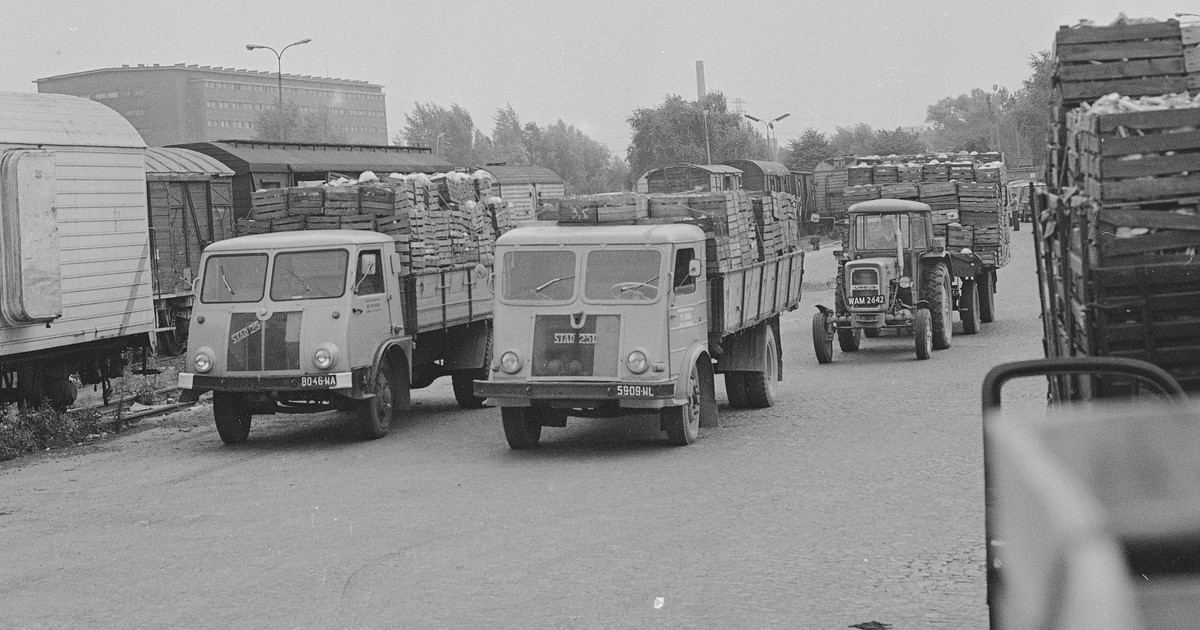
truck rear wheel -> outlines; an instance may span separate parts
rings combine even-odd
[[[996,289],[994,273],[990,271],[986,271],[975,278],[979,293],[980,312],[980,321],[984,323],[990,323],[994,321],[995,313],[995,295]]]
[[[920,360],[925,360],[930,358],[933,348],[933,331],[932,318],[929,309],[919,308],[914,312],[913,333],[915,344],[916,357]]]
[[[813,316],[812,330],[814,351],[819,364],[829,364],[833,359],[833,350],[832,339],[833,335],[828,331],[828,317],[825,313],[819,312]]]
[[[727,393],[731,408],[748,408],[746,389],[745,372],[725,372],[724,379]]]
[[[663,408],[660,413],[661,423],[666,432],[670,444],[676,446],[686,446],[691,444],[697,439],[701,413],[701,406],[702,392],[697,366],[693,365],[690,371],[687,386],[687,403],[681,406]]]
[[[251,425],[252,416],[243,395],[233,392],[216,391],[213,396],[213,410],[216,427],[221,440],[227,444],[238,444],[247,441]]]
[[[360,435],[365,439],[377,439],[386,435],[392,422],[394,413],[395,377],[389,361],[385,358],[381,360],[377,368],[372,386],[373,397],[358,403],[356,411],[356,422]]]
[[[844,352],[853,352],[858,350],[861,344],[862,330],[853,328],[838,328],[837,335],[840,349]]]
[[[936,350],[946,349],[950,347],[953,329],[952,310],[952,295],[950,285],[950,276],[945,263],[937,262],[926,273],[923,285],[923,298],[928,302],[933,332],[932,348]]]
[[[963,327],[963,333],[968,335],[977,334],[980,328],[980,299],[977,283],[973,280],[965,280],[963,284],[959,310]]]
[[[768,329],[764,351],[764,363],[762,372],[746,372],[744,377],[746,385],[747,406],[751,408],[768,408],[775,404],[778,375],[778,351],[772,330]]]
[[[463,409],[477,409],[485,407],[486,398],[481,398],[474,395],[473,384],[475,380],[486,380],[488,376],[486,368],[485,369],[465,371],[454,371],[451,376],[454,394],[459,407]]]
[[[503,428],[506,440],[512,450],[527,450],[536,447],[540,440],[542,425],[536,410],[531,407],[501,407],[501,416]]]

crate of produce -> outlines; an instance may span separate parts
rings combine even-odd
[[[880,198],[898,199],[919,200],[919,189],[916,183],[910,182],[905,183],[888,184],[880,186]]]
[[[1188,87],[1180,25],[1175,19],[1162,22],[1136,24],[1120,23],[1102,27],[1081,26],[1061,28],[1056,34],[1053,55],[1053,97],[1064,111],[1114,92],[1130,96],[1158,95],[1185,92]]]
[[[846,169],[847,173],[847,186],[856,186],[869,185],[874,183],[873,176],[873,168],[871,165],[862,164],[851,166]]]

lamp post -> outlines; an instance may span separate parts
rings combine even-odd
[[[1188,16],[1189,17],[1195,17],[1200,18],[1200,14],[1177,12],[1173,15],[1177,18]]]
[[[445,134],[445,132],[440,132],[437,137],[435,141],[435,156],[440,158],[440,141]]]
[[[786,113],[769,121],[766,121],[748,114],[742,114],[746,118],[764,124],[766,131],[766,136],[768,147],[769,157],[774,161],[776,157],[776,151],[771,142],[771,133],[774,128],[774,123],[778,122],[790,116],[790,113]]]
[[[284,101],[283,97],[281,56],[289,47],[308,43],[312,41],[309,37],[292,43],[277,51],[272,47],[263,45],[251,44],[246,45],[246,50],[266,49],[276,54],[277,58],[277,69],[278,91],[279,99],[278,110],[281,140],[284,140],[284,131],[282,121]]]

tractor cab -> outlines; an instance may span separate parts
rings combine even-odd
[[[856,204],[849,209],[848,225],[849,229],[848,249],[839,255],[838,293],[851,313],[874,313],[881,317],[864,318],[883,324],[882,313],[894,307],[897,298],[909,305],[913,304],[910,288],[919,275],[921,258],[929,253],[940,254],[944,251],[944,240],[933,236],[931,208],[927,205],[913,201],[882,199]]]

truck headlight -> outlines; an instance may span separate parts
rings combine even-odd
[[[898,281],[898,287],[905,289],[912,287],[912,280],[906,276],[902,276]]]
[[[208,373],[213,367],[213,353],[211,349],[206,347],[199,348],[193,358],[193,364],[197,372],[202,373]]]
[[[516,352],[510,351],[505,351],[500,358],[500,366],[503,371],[508,374],[515,374],[521,370],[522,366],[522,361],[520,357]]]
[[[312,362],[315,367],[320,370],[327,370],[331,368],[336,364],[338,357],[338,349],[335,344],[328,342],[324,342],[318,346],[313,355]]]
[[[627,367],[633,374],[643,374],[647,369],[649,364],[646,356],[641,350],[634,350],[627,356]]]

